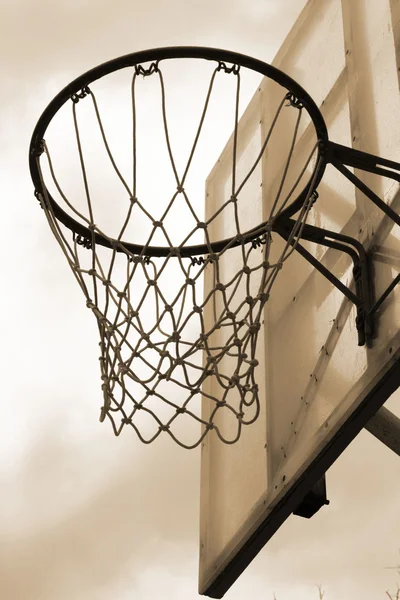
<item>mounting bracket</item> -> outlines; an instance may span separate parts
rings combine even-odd
[[[317,259],[299,243],[299,238],[294,238],[291,243],[300,254],[355,304],[357,311],[356,323],[358,334],[358,345],[371,344],[375,336],[374,315],[383,302],[393,290],[400,281],[400,272],[394,279],[378,300],[374,302],[374,291],[371,262],[370,248],[366,249],[360,241],[352,237],[307,224],[305,224],[300,239],[312,242],[342,251],[350,255],[353,261],[353,271],[355,286],[355,291],[346,286]],[[347,168],[348,166],[389,178],[400,182],[400,163],[381,158],[374,155],[340,145],[327,140],[323,145],[321,151],[325,158],[326,162],[331,164],[350,181],[396,224],[400,226],[400,216],[353,173]],[[296,221],[283,214],[274,220],[271,228],[288,242]]]

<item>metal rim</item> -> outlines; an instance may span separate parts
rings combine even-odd
[[[316,189],[323,176],[327,162],[322,153],[328,139],[328,133],[322,114],[312,98],[296,81],[272,65],[251,57],[239,53],[213,48],[181,46],[146,50],[126,55],[104,63],[86,72],[74,80],[55,96],[41,115],[32,135],[29,153],[29,162],[31,175],[35,188],[35,193],[44,194],[37,162],[41,152],[41,145],[46,131],[53,118],[62,106],[86,86],[103,77],[124,68],[133,67],[145,62],[184,58],[195,58],[234,64],[254,71],[273,80],[293,94],[300,101],[310,117],[315,129],[319,143],[318,156],[315,167],[306,186],[292,203],[283,211],[281,216],[290,217],[298,211],[309,194]],[[46,188],[46,194],[52,205],[56,218],[72,231],[85,238],[92,239],[92,232],[65,212],[57,203]],[[121,241],[120,243],[128,252],[150,256],[166,256],[172,251],[169,247],[147,246]],[[181,247],[180,256],[192,256],[209,253],[209,248],[206,244]],[[212,250],[218,252],[230,242],[231,248],[243,241],[221,240],[211,244]],[[95,239],[97,244],[112,248],[114,244],[96,232]],[[243,235],[250,241],[260,234],[261,225]]]

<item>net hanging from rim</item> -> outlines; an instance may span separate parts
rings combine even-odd
[[[237,153],[239,122],[240,67],[220,61],[212,73],[198,128],[183,174],[179,175],[171,147],[166,108],[164,80],[161,66],[157,60],[148,69],[136,64],[131,82],[133,166],[133,186],[129,185],[121,173],[107,137],[95,94],[89,85],[71,95],[72,117],[86,202],[86,214],[75,206],[56,175],[49,147],[43,139],[36,161],[42,184],[40,192],[36,192],[51,228],[97,321],[100,338],[100,363],[103,398],[100,420],[110,419],[115,436],[126,426],[132,427],[144,443],[150,443],[164,431],[185,448],[195,448],[212,429],[224,443],[234,443],[239,439],[243,426],[255,422],[260,412],[259,390],[257,382],[257,342],[263,318],[263,311],[279,271],[294,250],[315,198],[313,181],[295,218],[296,224],[280,255],[271,261],[271,249],[273,240],[272,223],[290,203],[299,184],[317,152],[317,143],[304,159],[302,167],[288,193],[282,194],[298,135],[304,107],[293,94],[284,89],[276,113],[267,129],[255,161],[244,178],[237,179]],[[215,79],[219,73],[236,78],[236,92],[230,191],[224,202],[213,215],[202,221],[193,206],[185,184],[206,117]],[[162,214],[152,214],[137,191],[136,94],[137,79],[140,75],[157,78],[160,86],[162,117],[165,141],[176,188]],[[90,181],[79,124],[79,105],[87,102],[91,104],[107,156],[126,196],[126,216],[118,236],[110,236],[96,222]],[[287,156],[266,221],[250,231],[242,231],[239,206],[242,194],[256,168],[266,157],[270,139],[279,118],[285,118],[288,110],[296,114]],[[45,184],[41,157],[45,157],[49,175],[61,201],[89,230],[91,236],[84,236],[63,227]],[[178,200],[183,201],[191,213],[192,224],[176,246],[165,223],[172,208]],[[150,234],[145,244],[136,250],[124,242],[124,234],[135,209],[148,221]],[[223,211],[229,212],[235,233],[228,240],[215,242],[210,232],[215,221]],[[241,264],[236,273],[227,281],[219,265],[232,257]],[[229,436],[219,424],[221,411],[230,418]],[[189,245],[192,236],[200,231],[204,238],[203,247]],[[208,394],[204,383],[211,377],[218,394]],[[162,248],[152,245],[156,233],[163,236],[165,243]],[[201,283],[205,274],[212,283],[203,295]],[[200,408],[205,397],[213,409],[207,414]]]

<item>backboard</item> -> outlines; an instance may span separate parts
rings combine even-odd
[[[215,435],[207,435],[202,443],[199,593],[220,599],[279,527],[297,508],[311,488],[318,484],[329,467],[400,384],[400,289],[397,285],[381,306],[376,318],[376,337],[372,347],[358,346],[354,306],[343,294],[294,251],[280,272],[266,307],[257,350],[261,414],[253,425],[246,427],[236,445],[224,445]],[[327,123],[330,139],[335,142],[396,161],[400,159],[399,83],[400,61],[400,3],[390,0],[371,3],[367,0],[309,0],[272,64],[298,81],[316,101]],[[380,297],[400,270],[400,229],[334,168],[328,168],[318,188],[319,197],[310,214],[308,223],[352,236],[361,241],[371,257],[376,299]],[[266,122],[270,121],[278,102],[268,81],[262,82],[241,119],[238,138],[238,171],[248,172],[261,148]],[[273,154],[268,152],[241,193],[246,195],[249,223],[264,221],[274,192],[274,174],[284,168],[288,139],[285,122],[279,124]],[[231,137],[206,182],[206,218],[227,200],[233,141]],[[352,281],[351,261],[347,255],[306,241],[303,245],[348,286]],[[357,170],[356,174],[399,213],[400,194],[397,182]],[[235,273],[235,251],[219,265],[227,281]],[[215,222],[215,237],[228,237],[233,224],[221,218]],[[309,128],[302,128],[297,143],[300,156],[309,142]],[[284,240],[274,236],[273,251],[279,253]],[[205,295],[212,285],[211,276],[205,272]],[[224,342],[222,331],[216,332],[221,346]],[[210,409],[204,399],[203,411],[206,416]],[[217,391],[207,387],[204,391],[213,396]],[[211,378],[206,385],[214,385]]]

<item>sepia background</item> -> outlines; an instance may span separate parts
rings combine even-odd
[[[184,451],[165,438],[145,447],[129,430],[116,440],[108,424],[98,423],[101,397],[96,326],[54,240],[34,195],[26,160],[31,133],[44,107],[61,88],[83,71],[117,56],[147,48],[170,45],[199,45],[220,47],[242,52],[270,62],[305,4],[304,0],[262,0],[146,2],[119,0],[112,3],[91,0],[47,2],[3,1],[0,9],[2,85],[0,100],[0,184],[2,203],[2,322],[0,451],[0,597],[9,600],[193,599],[197,597],[199,451]],[[309,521],[294,517],[288,520],[225,597],[232,600],[274,598],[304,600],[317,597],[317,583],[326,590],[325,600],[384,599],[386,589],[394,590],[400,577],[394,567],[400,563],[399,458],[364,430],[326,474],[330,504]],[[399,394],[385,405],[400,416]]]

